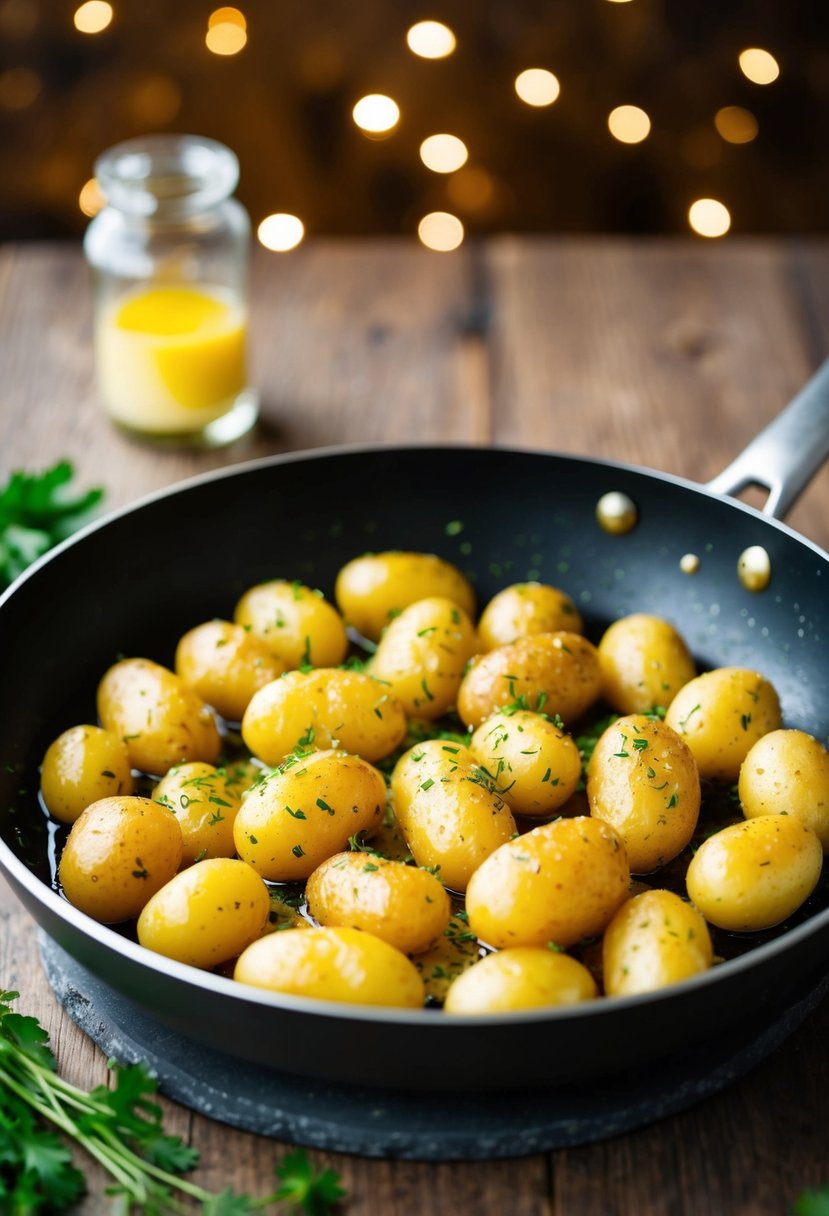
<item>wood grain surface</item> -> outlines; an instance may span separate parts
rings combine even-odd
[[[110,508],[199,471],[256,456],[327,444],[453,441],[562,450],[646,465],[699,480],[710,478],[784,405],[829,351],[829,247],[818,244],[589,241],[502,238],[442,257],[396,241],[310,243],[289,257],[260,255],[254,266],[253,308],[256,378],[263,395],[263,422],[256,435],[223,452],[165,452],[127,440],[108,425],[95,400],[88,285],[80,253],[74,245],[0,249],[0,478],[16,467],[41,468],[65,455],[74,461],[82,484],[105,484]],[[751,1075],[701,1106],[642,1131],[593,1146],[501,1163],[434,1165],[369,1161],[314,1152],[313,1160],[335,1166],[349,1191],[348,1216],[677,1216],[783,1216],[803,1187],[829,1183],[829,1003],[825,1003],[781,1049]],[[23,1006],[49,1028],[63,1075],[88,1087],[106,1076],[105,1060],[59,1009],[38,966],[33,924],[0,880],[0,984],[24,992]],[[199,1147],[201,1184],[264,1193],[280,1144],[233,1130],[165,1102],[169,1124]],[[829,472],[822,470],[790,515],[789,523],[826,548],[829,544]],[[77,1210],[85,1216],[110,1211],[99,1174],[85,1162],[92,1192]]]

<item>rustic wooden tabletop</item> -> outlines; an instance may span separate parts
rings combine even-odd
[[[89,294],[80,251],[71,245],[0,250],[0,479],[15,467],[40,468],[66,455],[75,463],[81,484],[105,483],[110,508],[193,473],[272,452],[350,442],[462,441],[562,450],[646,465],[703,481],[713,476],[798,389],[829,350],[829,246],[812,243],[575,241],[503,238],[438,256],[397,241],[314,243],[287,257],[260,256],[254,268],[253,308],[257,377],[263,396],[263,423],[256,435],[221,453],[174,453],[136,445],[111,429],[96,404],[92,370]],[[349,1192],[348,1216],[504,1216],[700,1216],[782,1216],[803,1187],[829,1183],[825,1130],[829,1122],[829,1004],[825,1004],[766,1063],[730,1089],[682,1115],[605,1143],[502,1163],[428,1165],[310,1154],[338,1169]],[[86,1086],[106,1076],[105,1058],[60,1010],[37,964],[33,924],[0,879],[0,985],[23,992],[22,1006],[48,1027],[64,1075]],[[227,1184],[261,1195],[282,1145],[220,1125],[168,1103],[167,1121],[202,1152],[197,1180],[217,1191]],[[792,512],[788,522],[824,547],[829,546],[829,472],[822,471]],[[100,1175],[85,1162],[92,1190],[79,1209],[84,1216],[109,1210]]]

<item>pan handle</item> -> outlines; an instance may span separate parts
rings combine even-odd
[[[762,511],[773,518],[783,518],[829,455],[829,358],[815,374],[785,409],[752,440],[740,455],[707,484],[706,488],[716,493],[733,495],[749,485],[758,485],[770,491]]]

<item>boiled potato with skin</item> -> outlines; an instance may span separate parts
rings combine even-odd
[[[762,675],[747,669],[731,667],[715,669],[693,679],[680,690],[668,708],[665,722],[682,736],[694,754],[701,777],[726,782],[737,782],[741,765],[752,745],[765,734],[781,727],[780,703],[775,689]]]
[[[563,806],[576,790],[581,778],[581,759],[575,742],[547,717],[527,711],[519,711],[513,714],[496,713],[481,724],[471,737],[470,748],[479,763],[495,779],[499,793],[515,813],[532,816],[547,815]]]
[[[436,555],[412,552],[392,551],[361,556],[347,563],[338,573],[334,596],[343,615],[359,633],[370,640],[377,641],[385,627],[401,612],[416,601],[433,597],[446,597],[458,606],[470,617],[475,614],[475,596],[470,583],[455,566]]]
[[[572,1005],[598,996],[596,983],[587,968],[566,954],[532,946],[516,946],[490,954],[460,975],[449,988],[444,1007],[448,1014],[490,1014],[553,1006]]]
[[[678,855],[691,840],[697,824],[700,806],[700,782],[693,754],[677,733],[660,720],[642,715],[630,715],[619,719],[606,730],[596,744],[587,772],[587,794],[592,816],[612,824],[624,841],[631,870],[635,873],[649,873]]]
[[[60,860],[59,878],[68,901],[101,923],[116,923],[136,917],[151,897],[172,878],[179,868],[183,846],[181,828],[172,812],[149,799],[131,796],[105,798],[90,805],[73,824]]]
[[[458,694],[457,709],[466,726],[477,727],[500,708],[512,704],[534,711],[557,715],[566,723],[579,718],[598,697],[600,686],[600,671],[596,649],[589,641],[575,633],[560,631],[547,634],[538,634],[495,649],[475,660],[464,677]]]
[[[478,627],[482,650],[488,651],[534,634],[561,631],[583,633],[583,623],[574,603],[566,593],[552,586],[536,582],[514,584],[503,589],[492,598],[482,612]]]
[[[328,926],[350,926],[372,933],[405,954],[420,953],[433,945],[447,927],[451,910],[450,899],[440,882],[428,871],[365,852],[336,854],[321,864],[308,879],[306,892],[309,914],[321,924]]]
[[[622,905],[605,930],[602,949],[604,984],[607,996],[624,996],[653,991],[669,986],[708,969],[713,962],[713,949],[707,925],[697,909],[669,890],[654,889],[635,896]]]
[[[235,722],[240,721],[254,693],[285,671],[285,664],[271,652],[263,642],[241,626],[227,621],[213,620],[191,629],[179,641],[175,656],[175,670],[181,679],[224,717]]]
[[[566,949],[584,937],[601,933],[628,894],[630,874],[623,842],[611,825],[591,818],[560,819],[538,827],[497,849],[474,873],[467,888],[467,909],[470,926],[482,941],[498,949],[510,946],[546,946],[549,941]]]
[[[764,735],[749,751],[740,769],[738,791],[744,815],[748,818],[771,814],[786,814],[809,826],[818,836],[825,854],[829,852],[829,753],[817,739],[801,730],[777,730]]]
[[[238,955],[263,933],[269,915],[270,903],[267,887],[261,877],[244,862],[227,858],[213,858],[201,861],[177,874],[148,901],[138,918],[137,931],[139,944],[166,957],[201,968],[210,968]]]
[[[330,928],[325,927],[303,930],[287,930],[261,938],[246,949],[235,964],[234,977],[237,981],[272,991],[305,997],[356,1004],[412,1008],[421,1008],[424,996],[423,983],[415,967],[407,957],[392,946],[371,934],[349,927]]]
[[[616,620],[605,632],[597,647],[602,676],[602,695],[611,706],[623,714],[644,713],[656,706],[668,707],[680,688],[697,676],[694,661],[683,639],[671,623],[654,615],[636,613]]]
[[[221,739],[213,713],[207,705],[170,670],[146,658],[123,659],[108,670],[100,682],[97,694],[98,713],[104,728],[119,736],[126,743],[131,765],[145,772],[161,776],[177,763],[197,760],[214,763],[221,749]]]
[[[480,957],[480,946],[474,933],[470,929],[465,919],[465,912],[455,912],[451,917],[445,932],[431,948],[412,956],[412,960],[423,980],[426,999],[438,1003],[443,1003],[451,983],[468,968],[475,965]]]
[[[47,808],[53,817],[65,823],[73,823],[88,805],[105,797],[132,794],[134,786],[127,746],[118,735],[96,726],[80,725],[66,731],[50,744],[44,756],[41,773],[41,792]]]
[[[233,825],[241,804],[242,789],[226,773],[200,761],[173,767],[153,789],[153,799],[174,813],[181,827],[184,844],[182,858],[184,864],[189,865],[204,858],[233,858],[235,851]]]
[[[382,822],[386,799],[386,785],[382,774],[361,758],[341,751],[327,750],[296,759],[266,775],[260,783],[247,793],[234,823],[234,838],[238,855],[268,881],[295,881],[307,878],[324,860],[346,848],[349,837],[361,832],[371,835]]]
[[[278,764],[297,747],[323,749],[338,747],[372,761],[386,757],[401,743],[406,733],[406,718],[403,708],[389,686],[364,673],[333,668],[320,668],[310,672],[290,672],[255,693],[242,719],[242,736],[249,749],[268,765]]]
[[[288,669],[294,669],[306,664],[322,667],[333,667],[343,662],[349,646],[343,621],[339,613],[319,592],[297,582],[275,580],[251,587],[237,603],[234,613],[235,622],[248,630],[265,644],[269,651]]]
[[[784,815],[765,815],[732,825],[709,837],[699,848],[688,867],[686,881],[689,897],[709,922],[725,930],[736,932],[753,932],[776,925],[795,912],[814,890],[821,874],[823,855],[820,841],[812,830],[796,818]]]
[[[408,750],[395,765],[391,780],[392,801],[397,822],[418,865],[435,869],[441,881],[452,890],[463,891],[476,868],[496,849],[516,834],[515,821],[506,803],[494,792],[492,782],[479,768],[472,753],[462,745],[439,740],[428,740]]]
[[[407,715],[430,720],[443,716],[455,703],[467,663],[479,648],[475,627],[464,611],[449,598],[431,597],[409,605],[387,628],[369,665],[371,674],[389,685],[389,690],[401,703]]]

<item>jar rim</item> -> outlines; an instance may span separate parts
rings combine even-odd
[[[135,138],[117,144],[99,156],[94,165],[95,177],[108,204],[131,216],[147,218],[175,217],[214,206],[232,195],[239,179],[239,160],[229,148],[215,140],[203,136],[162,134]]]

